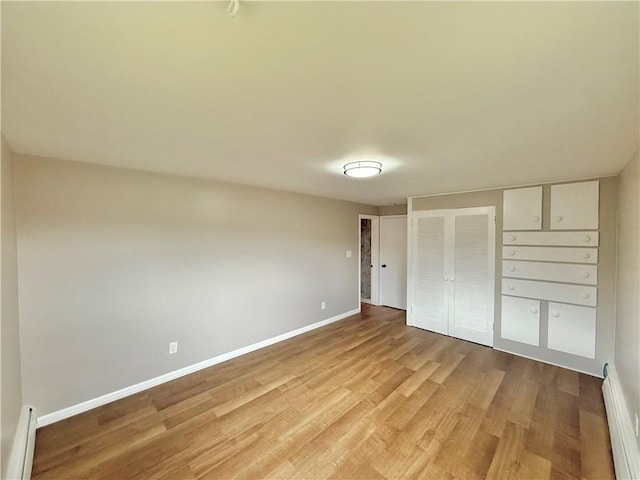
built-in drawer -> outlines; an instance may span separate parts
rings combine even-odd
[[[558,263],[533,262],[504,260],[502,266],[502,276],[507,277],[573,283],[592,285],[597,285],[597,265],[589,265]]]
[[[595,358],[596,338],[596,312],[594,308],[554,303],[548,303],[548,348],[559,351],[588,358]]]
[[[502,278],[502,293],[507,295],[531,298],[589,306],[596,306],[597,302],[597,288],[592,286],[572,285],[546,282],[529,280],[523,280],[507,278]]]
[[[536,346],[539,346],[540,319],[540,301],[503,295],[502,298],[502,308],[501,337],[505,339]]]
[[[544,261],[557,262],[597,264],[598,258],[598,248],[553,247],[503,246],[503,259]]]
[[[598,246],[599,238],[599,232],[583,232],[503,232],[503,245],[529,245],[562,246]]]

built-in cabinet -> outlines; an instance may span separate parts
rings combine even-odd
[[[408,323],[413,326],[491,346],[493,342],[495,263],[495,206],[457,209],[420,211],[413,213],[411,229],[411,262]]]
[[[581,357],[593,359],[596,354],[596,309],[598,298],[598,271],[599,181],[551,185],[549,217],[546,222],[542,215],[542,187],[508,190],[504,191],[502,269],[502,309],[501,338]],[[547,322],[546,338],[542,337],[542,320]],[[551,231],[541,231],[545,223]]]

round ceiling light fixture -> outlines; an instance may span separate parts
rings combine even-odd
[[[375,161],[354,161],[344,165],[344,174],[351,177],[361,178],[370,177],[380,174],[382,171],[382,163]]]

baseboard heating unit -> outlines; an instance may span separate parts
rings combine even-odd
[[[29,406],[24,406],[21,411],[7,472],[7,480],[26,480],[30,479],[35,445],[36,425],[36,413],[33,407]]]
[[[629,479],[636,480],[640,478],[640,457],[633,428],[625,400],[623,396],[615,367],[605,364],[604,372],[605,378],[602,387],[609,429],[616,476],[617,480]]]

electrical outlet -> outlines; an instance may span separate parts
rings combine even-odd
[[[321,304],[321,310],[325,310],[326,306],[326,302],[324,301],[322,301]]]
[[[352,252],[351,250],[347,250],[346,253],[346,258],[351,258],[352,256]]]
[[[635,431],[635,435],[638,439],[639,435],[639,419],[637,411],[635,414],[635,427],[634,425]]]
[[[169,343],[169,354],[173,354],[177,353],[178,349],[178,342],[176,341]]]

